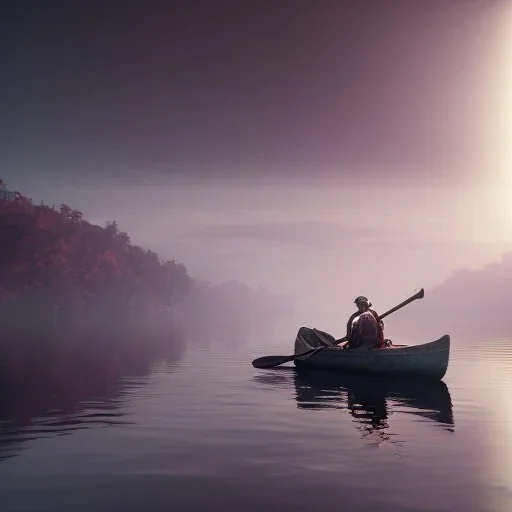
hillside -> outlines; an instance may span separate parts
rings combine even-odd
[[[410,333],[417,332],[427,336],[441,334],[445,332],[471,339],[479,339],[486,336],[512,338],[512,318],[510,311],[512,300],[512,253],[505,253],[500,260],[475,270],[463,269],[455,271],[445,282],[435,288],[426,290],[425,298],[404,310],[399,319],[393,319],[393,330]]]
[[[156,253],[133,244],[128,234],[120,230],[116,222],[111,222],[102,227],[88,223],[82,213],[62,203],[59,207],[43,204],[35,205],[31,199],[17,192],[9,192],[0,179],[0,337],[34,335],[39,337],[57,332],[106,336],[110,332],[115,336],[122,332],[145,332],[180,322],[185,330],[201,324],[201,333],[210,332],[222,337],[222,331],[246,332],[250,327],[251,318],[288,312],[291,306],[285,299],[261,290],[253,290],[243,284],[234,282],[215,285],[200,282],[189,275],[185,265],[176,261],[162,260]]]

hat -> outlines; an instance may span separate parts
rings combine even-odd
[[[365,302],[368,303],[368,298],[364,296],[358,296],[354,301],[356,304],[361,302]]]

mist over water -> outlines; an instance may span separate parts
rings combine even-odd
[[[290,297],[300,316],[299,322],[332,331],[343,329],[345,320],[352,312],[354,296],[364,295],[369,297],[377,311],[383,312],[410,296],[423,286],[427,290],[426,298],[389,318],[390,325],[405,323],[432,308],[446,309],[447,303],[430,293],[459,269],[475,270],[497,261],[510,249],[505,220],[495,218],[497,211],[479,208],[484,191],[466,186],[378,183],[294,179],[280,180],[181,179],[150,175],[134,183],[116,183],[111,179],[81,180],[79,188],[67,181],[50,186],[38,181],[26,182],[14,179],[13,188],[20,188],[36,201],[41,197],[49,204],[60,204],[63,200],[80,210],[89,221],[103,225],[107,221],[118,220],[121,230],[127,231],[135,243],[155,251],[162,257],[184,262],[192,276],[217,282],[235,279],[255,287],[261,286],[273,293]],[[450,299],[462,312],[470,294],[478,298],[473,288],[462,285],[464,292]]]

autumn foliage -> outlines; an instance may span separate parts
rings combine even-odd
[[[83,219],[82,213],[64,204],[57,207],[44,204],[34,205],[31,199],[16,192],[8,192],[0,179],[0,338],[7,333],[36,334],[63,332],[80,332],[90,336],[99,332],[104,336],[107,331],[142,329],[144,333],[151,327],[177,318],[191,326],[201,323],[202,331],[218,331],[220,318],[224,327],[234,326],[235,331],[248,330],[251,317],[257,316],[260,322],[263,315],[279,311],[281,300],[261,290],[255,291],[235,281],[217,285],[199,282],[190,277],[185,266],[175,261],[162,261],[156,253],[132,244],[127,233],[120,231],[116,222],[107,223],[104,227],[93,225]]]
[[[129,236],[119,230],[116,222],[109,223],[104,227],[92,225],[83,219],[82,213],[64,204],[57,208],[42,204],[35,206],[30,199],[18,193],[4,194],[0,198],[0,323],[3,328],[16,327],[30,315],[31,319],[54,318],[58,310],[58,317],[78,317],[82,320],[108,318],[126,319],[135,315],[139,321],[171,307],[185,296],[191,287],[192,281],[184,265],[171,261],[163,261],[153,252],[131,244]]]

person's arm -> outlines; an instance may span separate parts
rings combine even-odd
[[[346,326],[346,337],[349,338],[352,331],[352,324],[355,318],[361,314],[358,312],[356,312],[352,314],[349,319]]]
[[[378,322],[382,329],[384,328],[384,324],[382,320],[380,319],[378,314],[375,310],[371,309],[370,310],[371,312]]]
[[[346,335],[342,338],[336,340],[335,345],[341,346],[341,348],[345,348],[344,347],[348,342],[350,336],[353,318],[358,315],[356,314],[358,313],[351,315],[346,325]]]
[[[354,315],[351,315],[346,325],[346,337],[348,338],[350,335],[351,330],[351,326]]]

